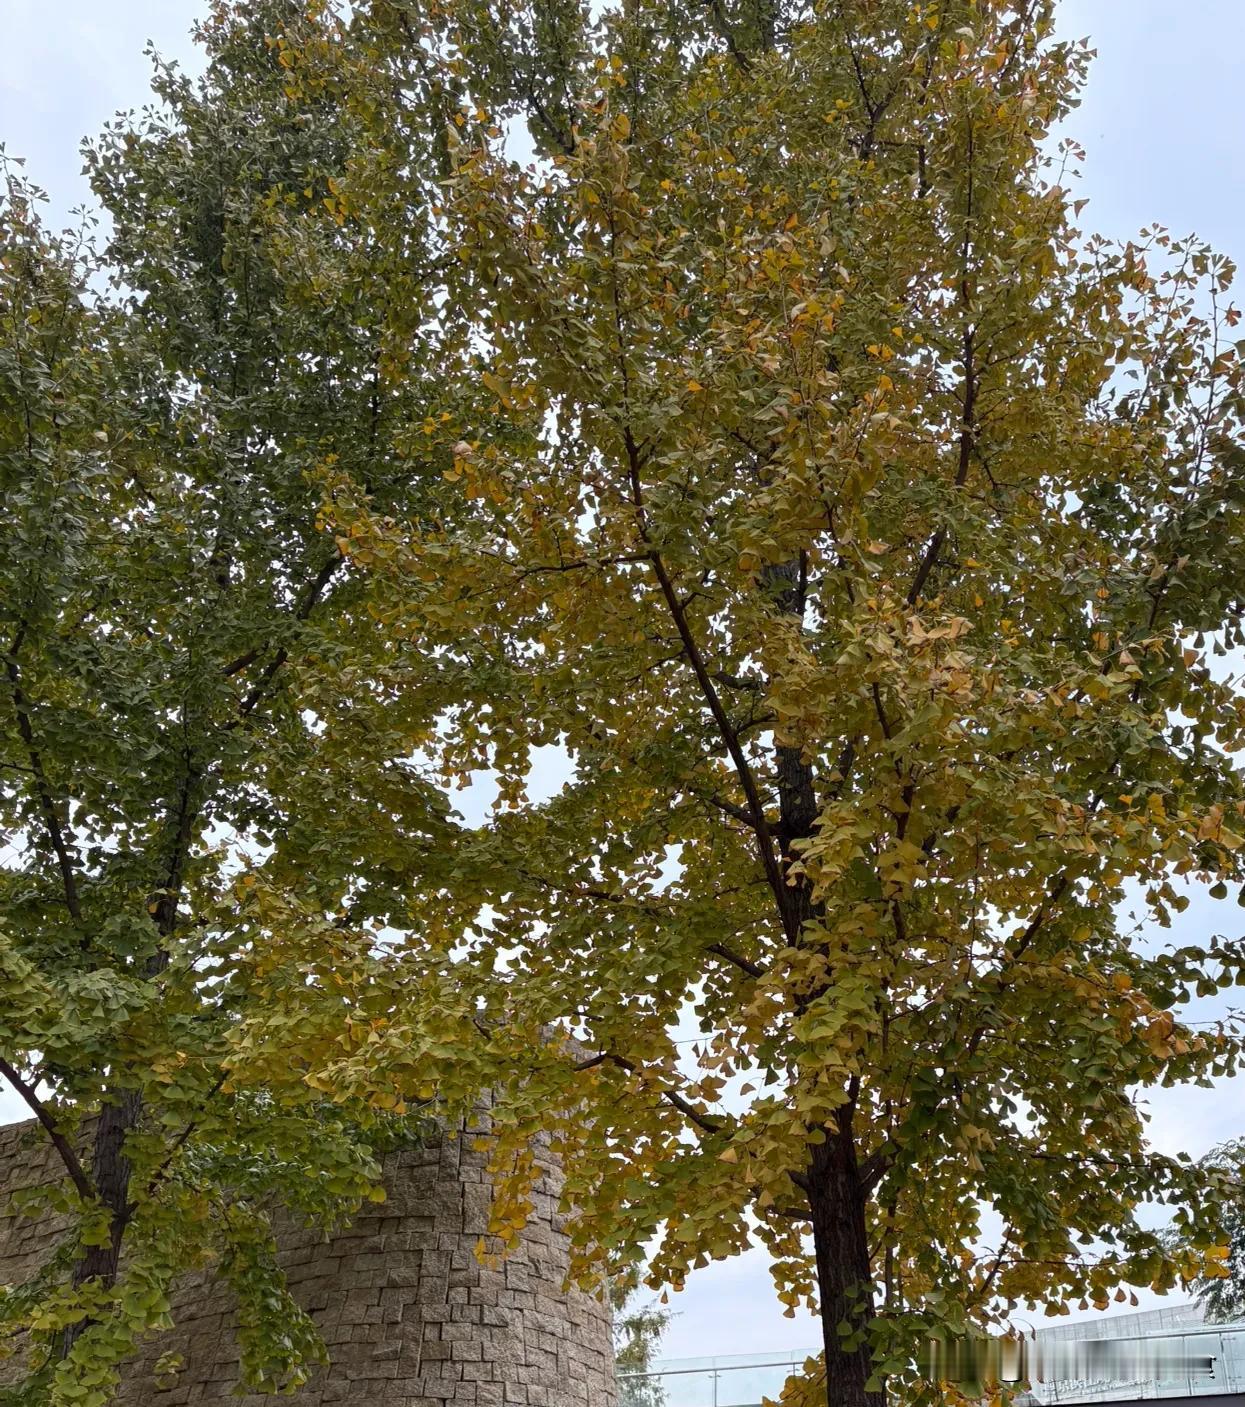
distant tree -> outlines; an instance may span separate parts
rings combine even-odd
[[[425,433],[449,402],[432,336],[439,240],[431,210],[442,130],[409,82],[384,155],[403,149],[425,183],[403,176],[400,214],[381,233],[351,208],[352,181],[378,202],[385,188],[361,120],[340,92],[293,75],[290,53],[333,53],[344,66],[362,58],[331,10],[281,0],[215,4],[200,34],[208,65],[201,81],[158,67],[154,109],[117,121],[88,153],[91,181],[111,221],[105,250],[40,226],[37,192],[6,168],[0,208],[0,1070],[55,1147],[64,1179],[35,1200],[67,1217],[68,1233],[32,1282],[0,1291],[0,1341],[29,1348],[31,1376],[5,1400],[93,1407],[109,1399],[117,1368],[140,1336],[167,1323],[172,1276],[213,1256],[239,1304],[243,1376],[263,1390],[299,1383],[323,1353],[311,1322],[282,1289],[266,1212],[271,1198],[325,1221],[378,1194],[370,1131],[399,1101],[311,1087],[304,1076],[369,1035],[383,1017],[377,928],[420,931],[421,894],[435,891],[449,813],[410,755],[408,727],[421,709],[408,695],[398,751],[383,669],[407,647],[381,634],[322,514],[332,474],[346,473],[380,510],[426,511],[451,460]],[[415,281],[400,313],[381,317],[395,267]],[[392,76],[369,62],[368,78],[387,91]]]
[[[460,104],[449,126],[455,166],[443,208],[457,257],[450,304],[473,324],[479,406],[448,476],[481,511],[456,528],[339,511],[354,560],[390,580],[394,617],[477,687],[481,703],[437,739],[448,771],[495,766],[509,810],[478,841],[481,919],[462,939],[462,981],[477,986],[502,1091],[499,1230],[521,1224],[532,1170],[520,1150],[544,1126],[563,1155],[581,1273],[648,1255],[652,1281],[679,1288],[692,1268],[763,1242],[784,1305],[818,1307],[825,1358],[798,1390],[835,1407],[878,1407],[886,1390],[940,1392],[909,1377],[915,1341],[993,1323],[1013,1305],[1097,1304],[1196,1272],[1217,1233],[1207,1173],[1150,1147],[1135,1092],[1155,1082],[1202,1081],[1237,1068],[1233,1031],[1182,1024],[1184,999],[1225,988],[1245,971],[1241,944],[1212,937],[1167,948],[1153,941],[1197,884],[1221,899],[1243,884],[1245,705],[1210,657],[1245,644],[1245,390],[1230,261],[1155,229],[1134,245],[1085,237],[1053,131],[1075,105],[1088,55],[1053,36],[1053,6],[1033,0],[834,0],[821,4],[374,2],[379,48],[418,52]],[[573,758],[573,778],[547,805],[522,804],[531,747],[558,742]],[[1179,1235],[1171,1247],[1136,1212],[1154,1199],[1176,1206]],[[515,160],[512,132],[525,120],[539,165]],[[1148,927],[1142,942],[1125,909],[1135,894]],[[561,1050],[542,1040],[558,1024],[576,1038]],[[1003,1228],[987,1250],[982,1206]]]
[[[652,1301],[640,1302],[639,1296],[643,1293],[638,1273],[633,1271],[615,1281],[612,1295],[615,1366],[619,1375],[619,1407],[664,1407],[666,1396],[664,1385],[651,1377],[631,1376],[652,1374],[662,1338],[672,1313]]]
[[[1200,1279],[1195,1286],[1195,1296],[1211,1323],[1245,1322],[1245,1138],[1219,1144],[1202,1160],[1203,1165],[1224,1175],[1229,1191],[1223,1210],[1222,1232],[1228,1255],[1219,1269],[1222,1273]]]

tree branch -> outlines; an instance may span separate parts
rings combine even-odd
[[[239,704],[238,715],[224,725],[227,730],[234,729],[250,716],[264,698],[273,679],[289,658],[288,648],[283,645],[277,651],[254,686]],[[295,622],[305,622],[321,598],[326,587],[344,560],[339,553],[325,562],[307,588],[292,617]],[[239,672],[258,657],[259,650],[253,650],[224,668],[226,678]]]
[[[45,828],[59,867],[67,909],[75,922],[81,923],[82,915],[76,877],[66,838],[47,779],[41,754],[35,739],[29,704],[23,690],[16,655],[21,639],[21,631],[6,658],[6,671],[14,706],[19,734],[25,746]]]
[[[34,1090],[7,1061],[0,1059],[0,1075],[4,1076],[32,1111],[59,1155],[74,1186],[84,1201],[95,1201],[96,1193],[73,1147],[57,1128],[53,1118]]]
[[[965,392],[957,468],[954,483],[956,488],[962,488],[967,481],[973,448],[976,438],[975,415],[978,386],[974,363],[974,331],[970,328],[965,331],[963,350],[965,369]],[[940,526],[932,536],[906,598],[909,608],[915,605],[936,565],[947,535],[945,526]]]
[[[765,977],[769,973],[767,968],[746,958],[725,944],[718,943],[710,946],[707,951],[722,958],[757,980]]]
[[[705,1114],[676,1092],[667,1088],[661,1088],[657,1093],[705,1133],[718,1133],[726,1126],[724,1122]],[[575,1064],[574,1068],[579,1071],[586,1071],[608,1063],[615,1065],[633,1075],[638,1071],[635,1063],[612,1052],[603,1052]]]
[[[894,1151],[888,1141],[861,1163],[858,1175],[861,1189],[870,1194],[894,1164]]]
[[[632,500],[641,537],[649,549],[649,556],[663,596],[704,699],[733,763],[755,822],[754,826],[760,858],[776,900],[783,926],[789,940],[794,943],[799,937],[799,922],[788,901],[785,883],[755,776],[742,748],[739,738],[721,701],[661,553],[650,541],[642,490],[640,451],[628,427],[624,427],[623,434],[627,457]]]
[[[198,1116],[186,1124],[174,1141],[167,1155],[150,1179],[146,1189],[146,1197],[151,1198],[165,1179],[177,1154],[196,1130],[199,1121]],[[228,1073],[222,1073],[204,1097],[200,1113],[224,1086]]]
[[[756,817],[748,810],[720,797],[715,794],[707,795],[699,794],[700,798],[715,808],[739,821],[751,829],[756,830]]]
[[[722,8],[720,0],[705,0],[714,20],[714,25],[725,44],[729,53],[740,71],[745,74],[751,72],[752,62],[739,45]]]

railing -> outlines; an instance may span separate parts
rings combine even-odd
[[[1125,1402],[1137,1400],[1240,1396],[1245,1407],[1245,1325],[1227,1325],[1132,1337],[1081,1339],[1039,1332],[1030,1347],[1039,1349],[1042,1380],[1032,1382],[1026,1399],[1042,1407],[1058,1407],[1062,1404]],[[763,1398],[777,1399],[788,1376],[799,1368],[810,1354],[778,1354],[725,1356],[665,1361],[654,1372],[619,1374],[619,1407],[760,1407]]]

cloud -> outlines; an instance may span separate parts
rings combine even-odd
[[[164,55],[196,67],[197,55],[189,36],[193,22],[206,11],[204,0],[38,0],[5,0],[5,44],[0,47],[0,139],[10,156],[25,157],[28,177],[49,192],[53,220],[66,221],[72,208],[90,198],[78,149],[84,137],[95,134],[118,110],[142,105],[149,95],[150,62],[143,52],[150,39]]]

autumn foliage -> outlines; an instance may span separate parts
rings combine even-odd
[[[1052,134],[1073,109],[1088,61],[1040,0],[832,0],[820,5],[492,4],[489,0],[373,0],[352,12],[274,5],[260,54],[274,147],[336,123],[328,150],[263,180],[246,228],[204,286],[243,308],[245,247],[262,251],[281,339],[205,377],[192,340],[171,359],[187,385],[262,365],[230,462],[277,474],[298,563],[269,594],[283,609],[219,630],[208,737],[246,736],[285,698],[253,751],[220,753],[239,791],[229,824],[262,826],[274,850],[248,868],[249,892],[212,881],[240,1007],[219,1015],[220,988],[193,989],[218,1020],[195,1090],[257,1091],[300,1120],[322,1100],[353,1128],[488,1087],[498,1095],[496,1244],[521,1234],[531,1188],[530,1138],[549,1133],[567,1168],[567,1208],[584,1282],[631,1272],[677,1290],[696,1266],[763,1244],[782,1303],[818,1307],[825,1349],[788,1396],[855,1407],[940,1394],[911,1367],[922,1335],[998,1327],[1014,1307],[1095,1304],[1204,1272],[1217,1256],[1217,1174],[1153,1152],[1137,1105],[1140,1088],[1232,1073],[1239,1050],[1232,1027],[1187,1025],[1183,1004],[1243,980],[1240,943],[1213,936],[1174,946],[1163,933],[1195,888],[1234,898],[1245,880],[1244,708],[1215,657],[1242,644],[1245,389],[1228,260],[1156,229],[1125,245],[1088,234],[1070,190],[1079,150]],[[129,893],[171,895],[138,960],[174,974],[192,937],[189,891],[144,878]],[[485,769],[497,778],[499,805],[478,827],[455,820],[439,787]],[[162,455],[230,444],[213,422],[162,421]],[[64,919],[47,906],[23,953],[39,967]],[[553,753],[566,781],[532,800],[531,760]],[[19,781],[27,818],[67,804],[67,780],[44,803],[37,781]],[[41,882],[54,894],[61,854],[50,829],[40,842]],[[221,6],[212,44],[244,33],[241,7]],[[236,313],[218,332],[222,354],[256,326]],[[1156,1200],[1175,1208],[1171,1237],[1139,1212]],[[19,710],[5,744],[30,774]],[[333,585],[299,608],[321,559]]]

